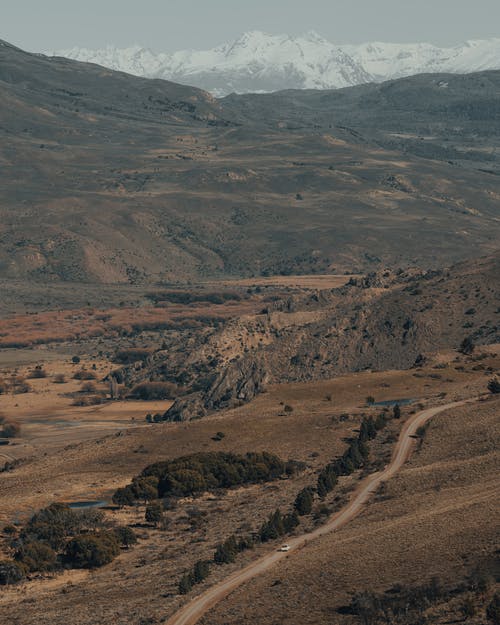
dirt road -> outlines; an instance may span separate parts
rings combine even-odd
[[[289,552],[282,552],[274,551],[263,556],[259,559],[231,575],[225,580],[209,589],[184,606],[165,623],[165,625],[193,625],[213,607],[238,587],[254,577],[266,571],[279,562],[301,548],[307,543],[321,536],[341,528],[358,515],[366,503],[382,482],[388,480],[396,474],[408,459],[415,441],[414,437],[418,429],[434,416],[449,409],[456,408],[477,399],[470,399],[424,410],[410,417],[404,425],[393,453],[391,461],[384,470],[373,474],[367,477],[356,490],[348,504],[325,524],[314,531],[289,540],[287,544],[291,547]]]

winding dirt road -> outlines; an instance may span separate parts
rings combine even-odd
[[[433,417],[442,412],[478,400],[476,398],[427,409],[415,414],[406,421],[401,432],[390,463],[383,471],[374,473],[367,477],[356,490],[348,504],[325,524],[316,530],[287,541],[291,549],[287,552],[274,551],[263,556],[201,594],[183,607],[167,621],[164,625],[193,625],[213,607],[238,587],[254,577],[268,570],[276,564],[301,548],[310,541],[343,527],[360,513],[366,503],[382,482],[386,481],[395,475],[409,458],[414,443],[417,430]]]

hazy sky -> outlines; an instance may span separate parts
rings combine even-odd
[[[500,0],[0,0],[0,38],[31,51],[47,51],[75,46],[101,47],[109,43],[123,47],[138,43],[157,51],[173,51],[185,48],[206,48],[235,38],[247,30],[261,30],[272,33],[299,34],[308,30],[314,30],[336,43],[358,43],[371,40],[403,42],[426,41],[442,45],[454,44],[472,38],[500,37]]]

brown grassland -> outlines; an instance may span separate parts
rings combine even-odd
[[[114,489],[127,483],[150,462],[200,451],[221,450],[236,452],[271,450],[282,458],[303,461],[307,469],[290,479],[183,500],[168,513],[168,529],[158,530],[143,524],[144,507],[106,511],[107,518],[137,527],[139,545],[123,553],[113,564],[88,574],[74,571],[29,581],[3,591],[0,597],[1,614],[12,624],[88,625],[107,621],[122,624],[161,623],[185,601],[176,594],[179,579],[198,559],[211,558],[215,545],[233,533],[256,529],[277,506],[287,510],[300,489],[315,482],[318,470],[347,447],[346,438],[356,432],[362,413],[378,413],[364,402],[370,394],[378,401],[413,397],[416,403],[403,409],[403,417],[421,406],[433,406],[484,393],[487,380],[484,370],[478,370],[473,360],[452,352],[439,355],[440,377],[436,378],[433,362],[418,370],[352,374],[320,382],[272,386],[250,404],[189,423],[148,425],[142,420],[147,406],[126,402],[97,408],[69,409],[68,420],[81,420],[88,429],[84,438],[68,426],[60,441],[36,448],[37,417],[30,422],[28,405],[11,405],[11,411],[23,424],[26,439],[13,441],[33,453],[11,472],[0,474],[2,501],[0,520],[3,524],[18,520],[54,501],[109,500]],[[489,401],[437,417],[428,431],[421,450],[361,517],[337,534],[318,540],[269,573],[237,591],[206,617],[205,623],[342,623],[335,610],[349,601],[349,592],[367,587],[382,591],[396,579],[410,585],[434,573],[451,579],[492,549],[491,523],[483,515],[492,515],[492,420],[498,413],[498,402]],[[372,469],[387,462],[402,421],[393,420],[371,447]],[[233,565],[214,568],[202,590],[272,547],[272,543],[241,555]],[[341,479],[340,485],[325,501],[330,513],[342,506],[360,474]],[[31,401],[59,402],[57,385],[35,380]],[[492,355],[482,361],[484,368],[496,369],[498,348],[488,347]],[[297,532],[312,528],[313,518],[304,520]],[[226,434],[222,442],[212,440],[218,430]],[[57,362],[46,365],[58,372],[63,365]],[[43,430],[51,420],[47,413]],[[284,403],[294,409],[285,413]],[[45,430],[46,444],[51,430]]]

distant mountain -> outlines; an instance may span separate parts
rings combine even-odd
[[[232,93],[268,92],[286,89],[333,89],[426,73],[468,73],[491,69],[500,69],[500,39],[475,40],[450,48],[442,48],[426,43],[408,44],[376,43],[336,46],[313,31],[301,36],[273,35],[252,31],[231,42],[206,51],[185,50],[171,54],[157,53],[139,46],[123,49],[110,46],[99,50],[91,50],[77,47],[58,51],[53,54],[106,67],[144,77],[162,78],[203,88],[217,96],[223,96]]]

